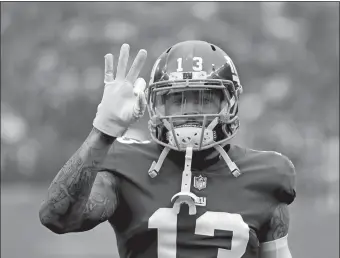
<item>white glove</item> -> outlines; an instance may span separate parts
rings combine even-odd
[[[115,137],[121,136],[127,131],[128,127],[142,117],[145,111],[146,105],[146,100],[144,92],[146,85],[144,78],[137,78],[145,62],[147,55],[147,50],[140,50],[137,55],[126,77],[126,70],[129,57],[129,44],[123,44],[121,48],[115,80],[113,73],[113,55],[109,54],[105,55],[105,78],[104,80],[105,86],[102,100],[98,107],[96,116],[93,122],[93,126],[105,134]]]

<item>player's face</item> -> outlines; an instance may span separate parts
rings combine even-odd
[[[189,90],[185,91],[177,92],[165,95],[165,107],[166,115],[179,115],[202,114],[215,114],[219,113],[220,109],[221,101],[221,96],[216,92],[210,91],[212,90],[207,91],[199,90]]]
[[[156,99],[156,106],[158,110],[162,116],[190,115],[205,114],[216,114],[220,113],[221,109],[224,105],[224,95],[221,90],[209,89],[189,89],[185,90],[181,89],[179,90],[173,89],[175,90],[160,91]],[[185,121],[192,120],[192,118],[186,118],[181,120]]]

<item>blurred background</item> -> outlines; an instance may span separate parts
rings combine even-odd
[[[39,206],[51,181],[61,167],[83,142],[92,128],[92,122],[102,95],[104,62],[104,54],[111,52],[118,56],[121,44],[127,41],[131,46],[131,56],[135,56],[140,47],[148,50],[148,59],[141,75],[148,81],[153,63],[162,52],[172,45],[183,40],[196,39],[208,41],[221,47],[232,57],[238,69],[244,89],[240,105],[241,128],[234,142],[248,147],[263,150],[275,150],[289,157],[295,165],[297,174],[297,198],[291,207],[292,220],[290,234],[290,245],[293,257],[306,258],[339,258],[339,236],[339,3],[305,2],[296,3],[266,2],[255,3],[247,2],[104,2],[55,2],[17,3],[1,2],[1,258],[17,257],[38,258],[56,257],[63,258],[81,257],[88,258],[118,257],[114,233],[106,222],[92,231],[80,234],[55,235],[40,225],[38,215]],[[149,139],[145,117],[128,132],[128,136]]]

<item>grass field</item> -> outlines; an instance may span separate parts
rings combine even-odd
[[[34,186],[4,185],[1,189],[1,258],[8,258],[106,258],[118,258],[115,236],[113,231],[107,223],[101,225],[89,232],[64,235],[55,235],[39,224],[38,211],[40,203],[44,196],[47,185],[45,186]],[[319,205],[315,205],[315,200],[298,198],[291,208],[292,220],[289,240],[293,258],[339,258],[339,213],[337,209],[332,211],[325,209],[325,204],[326,200],[319,201]]]

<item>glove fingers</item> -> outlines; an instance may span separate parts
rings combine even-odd
[[[132,83],[134,83],[138,76],[146,60],[147,55],[147,51],[143,49],[141,49],[138,53],[130,69],[126,78],[126,80]]]
[[[139,92],[144,92],[146,87],[146,83],[144,79],[143,78],[139,78],[135,81],[133,91],[135,96],[137,96]]]
[[[129,57],[129,54],[130,46],[126,43],[122,45],[120,52],[117,68],[117,72],[116,77],[117,79],[121,80],[125,78],[126,70]]]
[[[114,81],[113,66],[114,68],[114,57],[113,55],[109,53],[110,54],[106,54],[104,58],[105,60],[105,69],[104,82],[105,84],[110,83]]]

